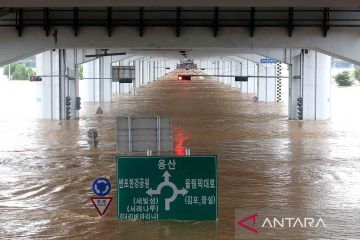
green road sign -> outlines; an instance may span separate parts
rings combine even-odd
[[[217,161],[216,156],[168,156],[164,157],[158,156],[153,156],[149,157],[143,156],[134,157],[130,156],[119,156],[117,159],[117,188],[118,196],[117,200],[118,218],[122,220],[217,220]]]

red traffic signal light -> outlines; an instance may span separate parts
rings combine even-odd
[[[30,81],[42,81],[42,78],[38,76],[32,76],[31,78],[30,76]]]
[[[178,80],[191,80],[191,75],[178,75]]]

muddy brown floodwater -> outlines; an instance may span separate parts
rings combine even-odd
[[[360,138],[359,123],[336,121],[287,121],[286,106],[278,103],[253,103],[250,95],[241,94],[236,90],[210,79],[201,79],[189,81],[176,81],[173,74],[138,89],[137,96],[127,95],[115,96],[114,102],[101,104],[105,114],[101,117],[94,116],[98,104],[90,103],[83,104],[80,121],[62,121],[40,120],[33,121],[11,120],[0,121],[0,238],[15,239],[150,239],[233,239],[235,208],[267,208],[286,207],[299,209],[306,208],[360,208]],[[191,148],[193,154],[218,154],[219,222],[121,222],[116,219],[116,206],[113,202],[106,217],[99,218],[89,199],[92,195],[91,184],[97,176],[108,176],[113,184],[112,196],[116,197],[115,155],[115,115],[168,115],[172,116],[175,153],[182,154],[185,147]],[[86,132],[93,127],[99,130],[99,149],[89,150],[86,140]],[[298,239],[307,239],[300,234]]]

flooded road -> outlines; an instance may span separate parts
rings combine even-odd
[[[103,104],[104,116],[94,116],[98,104],[88,103],[83,105],[80,121],[20,120],[0,120],[0,238],[11,239],[68,239],[73,238],[90,239],[233,239],[235,208],[320,208],[343,209],[360,207],[360,123],[353,119],[336,118],[332,121],[287,121],[286,105],[270,103],[253,103],[250,95],[241,94],[237,90],[211,80],[175,81],[175,74],[140,88],[136,96],[124,95],[115,97],[115,102]],[[116,197],[115,147],[115,115],[168,115],[172,116],[175,154],[182,154],[187,146],[193,154],[218,154],[219,222],[121,222],[116,219],[116,206],[113,202],[106,217],[100,219],[90,201],[92,181],[99,176],[109,177],[114,185],[111,195]],[[89,151],[86,134],[91,127],[99,130],[99,149]],[[299,234],[298,239],[307,239]]]

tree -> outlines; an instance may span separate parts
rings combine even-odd
[[[83,78],[83,65],[81,64],[77,66],[79,67],[77,68],[78,70],[78,76],[81,81]]]
[[[27,70],[28,79],[27,77],[28,80],[29,78],[36,75],[36,73],[32,68],[28,67]]]
[[[351,79],[350,74],[348,71],[344,71],[340,73],[335,76],[335,80],[339,87],[340,86],[351,86],[353,84],[353,80]]]
[[[29,80],[30,77],[36,75],[36,72],[31,68],[29,67],[28,69],[24,64],[14,63],[13,64],[7,65],[5,65],[3,70],[3,74],[9,76],[9,65],[10,67],[10,78],[8,79],[15,80]]]
[[[357,66],[354,71],[354,77],[356,80],[360,82],[360,66]]]
[[[3,75],[9,76],[9,79],[12,79],[12,75],[14,74],[15,69],[18,64],[14,63],[13,63],[9,65],[6,65],[3,67]],[[9,74],[9,67],[10,65],[10,77]]]
[[[17,64],[14,71],[12,78],[14,80],[28,80],[29,78],[28,70],[27,69],[24,64]]]

